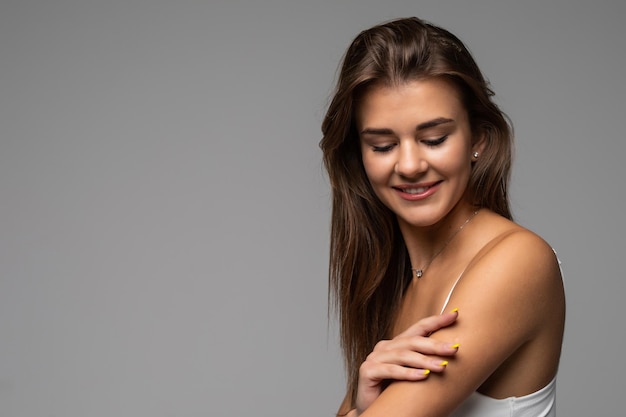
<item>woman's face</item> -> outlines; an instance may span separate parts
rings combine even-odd
[[[381,201],[398,216],[399,221],[415,226],[427,226],[435,224],[450,212],[465,195],[471,170],[473,152],[482,150],[480,143],[473,144],[472,135],[467,113],[457,89],[450,83],[441,79],[427,79],[390,87],[375,84],[362,95],[356,109],[356,124],[360,138],[363,164],[372,187]]]

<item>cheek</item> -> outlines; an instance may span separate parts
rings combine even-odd
[[[468,175],[471,170],[471,159],[467,154],[466,149],[455,149],[455,150],[445,154],[440,155],[433,161],[441,171],[446,173],[451,176],[462,175]]]
[[[384,158],[376,157],[378,158],[371,158],[365,157],[362,159],[365,172],[372,186],[376,186],[378,184],[384,183],[387,181],[389,170],[388,166],[389,164],[385,162]]]
[[[363,158],[363,164],[366,175],[373,192],[382,203],[389,207],[386,201],[387,199],[385,189],[386,191],[390,176],[389,171],[379,158],[373,158],[376,160],[368,160],[367,158]]]

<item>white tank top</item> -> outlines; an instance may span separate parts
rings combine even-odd
[[[503,399],[495,399],[474,391],[449,417],[556,417],[556,377],[548,385],[536,392],[520,397],[511,397]]]
[[[477,392],[473,392],[468,398],[463,401],[460,405],[449,417],[556,417],[556,377],[543,388],[533,393],[519,397],[510,397],[502,399],[495,399]],[[456,280],[451,289],[445,301],[440,314],[444,312],[455,288],[465,271],[463,271]],[[559,259],[559,267],[562,265]]]

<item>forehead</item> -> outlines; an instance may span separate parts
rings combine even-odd
[[[439,78],[410,81],[399,85],[391,86],[379,83],[369,86],[361,95],[356,105],[355,114],[358,127],[389,127],[393,124],[405,121],[412,124],[417,124],[440,117],[445,117],[461,122],[468,117],[458,89],[452,82]]]

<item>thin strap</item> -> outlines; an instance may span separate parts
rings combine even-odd
[[[552,249],[555,255],[556,259],[558,263],[561,274],[562,276],[563,274],[562,263],[558,255],[557,251],[553,248]]]
[[[469,263],[465,268],[460,274],[457,278],[449,292],[442,308],[439,315],[443,314],[448,304],[454,290],[469,265]]]

